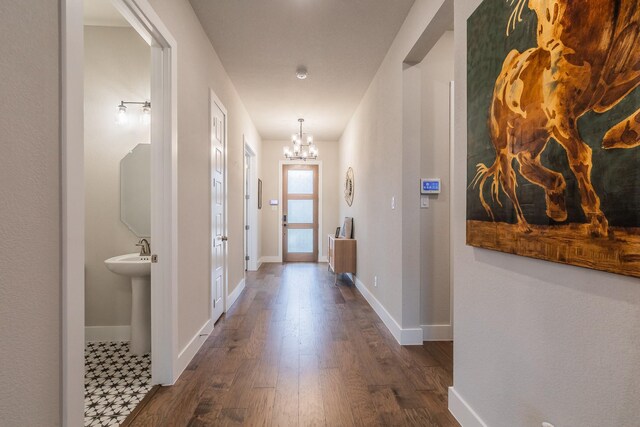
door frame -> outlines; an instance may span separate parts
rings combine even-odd
[[[318,243],[318,262],[327,262],[327,255],[323,251],[323,217],[323,171],[322,160],[295,161],[291,160],[279,160],[278,194],[279,194],[278,200],[280,201],[278,211],[278,228],[279,232],[278,239],[278,262],[283,263],[283,226],[282,222],[283,210],[283,173],[284,165],[318,165]]]
[[[228,113],[226,108],[214,91],[210,87],[209,92],[209,127],[213,121],[213,106],[214,104],[220,108],[224,115],[223,156],[223,166],[224,192],[223,199],[224,203],[223,214],[223,235],[228,235],[228,156]],[[209,314],[210,325],[204,333],[209,333],[214,327],[215,322],[214,317],[213,303],[214,295],[213,288],[215,285],[212,279],[211,272],[213,267],[212,262],[213,253],[211,244],[213,235],[213,230],[211,227],[212,214],[211,183],[213,178],[212,173],[214,160],[212,154],[212,129],[210,129],[209,153],[210,151],[209,162],[209,225],[209,282],[211,292],[209,304],[210,316]],[[223,242],[223,313],[227,313],[228,307],[228,242]]]
[[[245,218],[244,225],[249,225],[248,235],[249,239],[248,247],[245,247],[244,253],[249,255],[250,258],[247,264],[247,271],[257,271],[258,267],[258,199],[257,182],[258,178],[257,163],[257,156],[256,151],[250,144],[245,135],[243,135],[244,147],[244,158],[246,164],[246,155],[250,157],[249,163],[250,176],[248,185],[250,198],[249,203],[248,216],[245,212]],[[244,184],[243,188],[247,188],[246,176],[245,172]]]
[[[151,128],[152,150],[151,163],[152,185],[151,206],[151,226],[155,253],[160,262],[152,265],[151,316],[152,333],[152,384],[173,384],[179,375],[178,367],[177,282],[177,42],[151,6],[148,0],[112,0],[113,4],[151,47],[151,65],[152,123],[159,123]],[[83,425],[84,420],[84,334],[84,250],[85,205],[84,190],[84,128],[83,124],[84,96],[84,24],[82,0],[61,0],[61,134],[61,233],[62,331],[61,335],[62,359],[61,421],[63,426]]]

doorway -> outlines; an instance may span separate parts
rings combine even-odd
[[[151,233],[154,237],[153,260],[150,267],[152,280],[151,293],[151,334],[152,384],[172,384],[179,374],[177,353],[174,349],[177,341],[177,311],[175,296],[177,292],[177,137],[175,133],[177,122],[176,96],[177,92],[177,79],[176,42],[146,0],[116,0],[112,3],[151,48],[150,102],[153,107],[151,111],[151,222]],[[62,425],[83,425],[84,411],[84,333],[85,243],[84,239],[85,217],[85,175],[83,122],[84,48],[82,2],[63,0],[61,4],[63,28],[61,32],[62,67],[61,80],[62,112],[61,136],[62,142],[62,317]],[[112,107],[107,106],[108,111],[113,111]]]
[[[211,321],[214,325],[224,311],[227,285],[226,262],[227,252],[226,243],[228,239],[226,235],[226,177],[227,113],[226,109],[212,90],[210,94],[211,158],[210,162],[211,176],[211,267]]]
[[[258,159],[257,152],[246,138],[243,138],[244,144],[244,163],[245,167],[244,186],[244,243],[245,271],[257,271],[259,267],[258,250],[259,243],[258,232],[258,210],[261,209],[261,182],[258,178]]]
[[[282,236],[283,262],[318,262],[318,242],[319,182],[318,165],[290,164],[283,166],[282,181],[283,206],[282,227],[283,231]]]

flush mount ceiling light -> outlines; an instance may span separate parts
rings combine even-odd
[[[303,80],[307,78],[308,76],[308,72],[306,67],[304,66],[299,66],[296,71],[296,75],[298,79]]]
[[[284,149],[284,155],[287,160],[316,160],[318,156],[318,151],[317,147],[313,142],[313,135],[306,133],[304,133],[302,128],[304,121],[303,117],[297,120],[300,124],[299,133],[292,135],[292,141],[293,147],[285,146]]]
[[[139,102],[122,101],[118,106],[116,122],[120,125],[125,125],[128,121],[127,108],[126,104],[142,105],[141,112],[141,122],[144,124],[150,124],[151,108],[151,104],[149,101]]]

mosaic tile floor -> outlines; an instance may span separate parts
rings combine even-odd
[[[85,426],[119,426],[133,410],[151,388],[150,355],[136,356],[129,354],[129,342],[95,342],[86,344],[85,353]]]

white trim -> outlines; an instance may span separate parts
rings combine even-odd
[[[228,295],[227,299],[228,303],[227,310],[229,310],[240,296],[242,292],[245,288],[246,283],[244,277],[238,284],[234,290]]]
[[[264,256],[260,258],[260,264],[269,263],[282,263],[282,257],[280,256]]]
[[[400,345],[422,345],[423,333],[421,328],[402,329],[395,319],[391,316],[385,308],[368,289],[357,276],[353,276],[355,279],[355,284],[357,288],[389,330]]]
[[[423,341],[453,341],[453,330],[452,325],[420,325],[423,332]]]
[[[205,323],[184,348],[180,351],[176,365],[176,370],[177,374],[176,378],[179,377],[186,368],[196,354],[200,349],[213,329],[213,324],[209,318]]]
[[[178,357],[177,350],[177,115],[177,44],[147,0],[112,0],[114,4],[147,42],[151,44],[152,64],[151,91],[153,99],[152,122],[161,124],[152,128],[152,140],[159,148],[152,153],[152,182],[160,183],[152,192],[153,211],[160,205],[155,219],[152,215],[152,230],[155,243],[153,251],[159,255],[160,263],[152,265],[152,280],[162,285],[152,287],[152,383],[172,384],[177,377],[174,369]],[[66,426],[82,425],[84,417],[84,386],[82,365],[84,360],[84,249],[84,146],[83,123],[84,98],[83,93],[84,71],[83,0],[63,0],[61,4],[61,175],[62,305],[62,392],[61,425]]]
[[[449,185],[450,190],[449,193],[449,237],[450,251],[449,255],[450,263],[449,279],[450,293],[450,317],[449,322],[451,326],[451,340],[453,340],[454,310],[454,265],[455,253],[454,249],[455,243],[454,234],[452,224],[455,223],[454,218],[455,212],[453,208],[453,195],[455,172],[455,124],[454,120],[455,116],[455,82],[450,80],[450,101],[449,124],[450,131],[449,144],[450,149],[449,156],[450,156]]]
[[[250,157],[249,164],[250,179],[249,184],[249,209],[248,218],[245,218],[245,225],[249,225],[249,243],[244,252],[250,256],[247,265],[247,271],[257,271],[259,262],[258,257],[258,205],[258,194],[257,183],[258,179],[257,168],[257,158],[256,151],[243,134],[244,148],[244,156],[245,162],[247,154]],[[246,172],[243,176],[243,181],[246,180]],[[243,188],[246,188],[247,183],[245,182]],[[242,239],[244,240],[246,246],[246,239]]]
[[[120,341],[129,341],[131,336],[131,325],[123,325],[121,326],[89,326],[85,327],[85,342],[100,342],[105,341],[109,342]]]
[[[283,194],[282,190],[283,184],[283,165],[318,165],[318,242],[316,242],[318,249],[318,261],[322,255],[323,235],[322,222],[323,224],[323,171],[322,160],[295,161],[291,160],[280,160],[279,163],[278,190],[279,198],[278,213],[279,229],[278,250],[278,258],[281,260],[276,262],[282,262],[283,254],[283,228],[281,219],[283,216]]]
[[[112,0],[113,4],[140,35],[151,47],[151,89],[152,115],[151,138],[152,143],[151,182],[159,184],[151,187],[151,230],[154,243],[153,253],[158,255],[159,263],[152,264],[151,281],[151,367],[153,384],[174,384],[180,373],[177,368],[178,318],[177,307],[178,257],[177,236],[178,232],[177,165],[177,42],[147,0]]]
[[[328,257],[325,255],[321,255],[323,256],[319,256],[318,261],[318,263],[328,263]]]
[[[467,427],[487,427],[487,425],[455,389],[453,386],[449,387],[448,400],[448,408],[451,413],[462,426]]]
[[[62,0],[61,5],[60,18],[61,38],[60,42],[61,86],[61,117],[60,128],[61,150],[61,239],[62,243],[61,288],[61,319],[62,323],[61,344],[62,371],[61,378],[61,419],[55,422],[61,422],[62,426],[75,426],[84,424],[84,370],[78,367],[84,366],[84,264],[85,260],[84,247],[85,202],[84,185],[84,73],[83,0]]]

